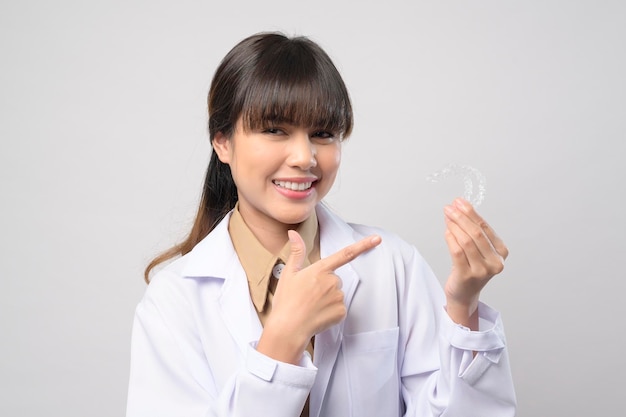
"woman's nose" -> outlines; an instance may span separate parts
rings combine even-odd
[[[300,134],[291,138],[292,140],[288,163],[290,166],[294,166],[304,170],[307,170],[317,165],[316,154],[316,146],[311,141],[308,134]]]

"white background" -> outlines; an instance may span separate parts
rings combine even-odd
[[[152,1],[25,0],[0,3],[0,384],[0,416],[112,417],[124,415],[133,310],[145,288],[141,272],[151,257],[183,237],[195,211],[210,150],[206,128],[206,96],[212,74],[224,54],[242,38],[258,31],[276,30],[309,36],[327,50],[342,73],[353,98],[356,127],[344,150],[343,168],[327,202],[348,220],[376,225],[395,231],[419,248],[443,282],[450,264],[443,239],[443,206],[464,189],[459,177],[435,184],[425,181],[425,176],[452,163],[473,165],[487,177],[487,195],[480,211],[511,247],[505,271],[485,290],[483,299],[503,313],[519,402],[519,416],[583,416],[620,414],[626,369],[623,348],[624,315],[624,234],[626,95],[626,5],[623,1],[545,0],[517,1],[474,0],[444,1],[264,1],[260,2]]]

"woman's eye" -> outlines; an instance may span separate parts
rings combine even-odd
[[[333,133],[325,131],[319,131],[312,134],[311,137],[318,141],[325,143],[327,143],[331,142],[335,139],[335,135]]]
[[[285,133],[279,128],[267,128],[263,130],[264,133],[272,135],[279,135]]]

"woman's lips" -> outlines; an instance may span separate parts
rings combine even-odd
[[[290,199],[306,199],[315,193],[315,185],[318,180],[313,178],[307,178],[303,179],[286,179],[274,180],[272,181],[277,191],[282,195]]]
[[[298,181],[290,181],[274,180],[273,183],[279,187],[282,188],[294,191],[304,191],[310,189],[314,181],[296,182]]]

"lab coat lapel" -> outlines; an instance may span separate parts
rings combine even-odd
[[[314,363],[318,369],[315,384],[310,394],[310,411],[311,417],[319,417],[325,394],[342,342],[344,321],[315,336]],[[323,206],[319,204],[317,212],[320,229],[320,254],[323,259],[355,241],[352,229]],[[351,266],[348,264],[341,267],[335,271],[342,281],[342,289],[344,293],[344,302],[348,311],[360,278]]]
[[[198,244],[189,258],[189,262],[183,272],[185,276],[192,278],[213,278],[222,279],[223,283],[217,298],[219,305],[219,313],[229,332],[236,342],[241,352],[245,356],[247,348],[250,342],[259,338],[262,328],[258,317],[253,310],[253,306],[249,293],[247,278],[231,242],[228,228],[229,214],[223,219],[209,235]]]
[[[220,307],[221,317],[231,335],[236,341],[239,348],[243,356],[245,356],[247,348],[252,341],[259,339],[261,331],[261,325],[256,314],[250,314],[253,307],[250,297],[247,280],[245,273],[238,261],[232,268],[231,274],[224,284],[223,290],[218,300]]]

